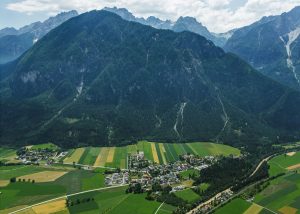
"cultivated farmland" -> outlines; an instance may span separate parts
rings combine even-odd
[[[264,190],[256,196],[254,201],[261,206],[266,207],[276,212],[287,213],[293,213],[294,210],[298,214],[300,210],[300,173],[289,173],[286,175],[278,178],[272,181],[270,185]]]
[[[128,154],[136,153],[139,151],[143,151],[146,159],[150,160],[159,164],[165,164],[169,162],[173,162],[179,160],[179,156],[185,154],[192,154],[197,155],[202,157],[212,155],[212,156],[221,155],[227,156],[232,155],[239,156],[241,152],[237,149],[226,145],[210,143],[206,142],[200,142],[184,144],[180,144],[160,143],[144,141],[140,141],[135,145],[130,145],[122,147],[105,147],[97,148],[93,147],[81,148],[75,150],[70,151],[70,154],[64,159],[64,163],[70,163],[70,164],[74,162],[79,164],[95,166],[96,167],[106,167],[119,168],[123,169],[127,168],[127,160]]]

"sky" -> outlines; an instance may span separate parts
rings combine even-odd
[[[174,21],[181,16],[190,16],[194,17],[211,31],[217,33],[226,32],[232,29],[248,25],[260,19],[264,16],[277,15],[290,10],[296,6],[300,6],[300,0],[0,0],[0,29],[7,27],[13,27],[18,28],[36,21],[43,21],[49,17],[63,11],[76,10],[80,13],[96,9],[101,9],[106,6],[109,7],[117,7],[126,8],[136,16],[145,18],[152,15],[164,19],[169,19]]]

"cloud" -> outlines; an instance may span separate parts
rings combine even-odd
[[[230,5],[235,1],[241,1],[239,0],[158,0],[74,0],[20,0],[13,3],[9,3],[5,8],[22,13],[31,14],[38,12],[45,12],[51,14],[74,9],[80,12],[84,12],[95,9],[101,9],[106,6],[110,7],[114,6],[128,8],[134,15],[139,16],[146,17],[153,15],[163,19],[168,19],[175,20],[180,16],[192,16],[205,25],[211,32],[225,32],[231,29],[244,26],[252,23],[264,16],[275,15],[291,10],[295,6],[300,5],[300,0],[290,0],[286,1],[280,0],[247,0],[243,5],[238,8],[233,10]]]

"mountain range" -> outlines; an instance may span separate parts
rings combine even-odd
[[[244,61],[235,55],[227,53],[202,36],[188,31],[178,32],[158,29],[123,19],[118,15],[103,10],[88,12],[72,18],[52,30],[38,41],[21,57],[3,68],[7,74],[0,82],[1,109],[0,132],[1,144],[32,144],[52,141],[64,147],[91,145],[119,145],[126,144],[142,139],[171,142],[182,141],[220,141],[231,144],[245,144],[255,142],[269,143],[268,142],[300,139],[300,93],[282,85],[259,73]]]
[[[40,39],[50,31],[68,19],[78,15],[77,11],[71,11],[65,12],[59,14],[54,17],[51,17],[43,22],[36,22],[18,29],[12,28],[5,28],[0,31],[0,64],[3,64],[12,61],[16,59],[32,46],[34,43]]]
[[[236,54],[256,68],[259,71],[263,74],[279,82],[295,89],[300,90],[300,5],[289,12],[277,16],[263,17],[261,20],[250,25],[236,30],[228,40],[224,48],[225,50]]]
[[[117,7],[109,8],[107,7],[103,9],[106,10],[110,12],[112,12],[120,16],[124,19],[128,21],[132,21],[151,26],[158,29],[167,29],[172,30],[176,32],[179,32],[188,31],[196,33],[212,41],[216,45],[221,47],[225,45],[227,39],[226,35],[228,36],[228,34],[216,34],[209,32],[208,29],[195,19],[196,18],[185,16],[187,17],[180,17],[174,22],[170,20],[165,20],[165,21],[153,16],[148,17],[147,19],[136,17],[130,12],[127,9],[123,8],[115,8]]]

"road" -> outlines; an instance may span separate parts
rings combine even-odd
[[[228,189],[227,189],[223,191],[218,193],[214,196],[208,200],[200,204],[195,208],[189,211],[187,214],[193,214],[195,211],[195,214],[197,210],[202,207],[210,203],[221,195],[227,192],[231,191],[229,187]]]
[[[270,155],[272,156],[269,156],[261,161],[257,166],[256,168],[250,176],[251,177],[257,172],[263,163],[267,161],[272,157],[275,155]]]
[[[155,213],[153,214],[157,214],[158,212],[165,202],[163,202],[157,209]]]
[[[37,206],[51,202],[61,199],[65,199],[65,198],[78,195],[90,192],[99,191],[107,189],[117,188],[119,187],[128,186],[126,185],[118,185],[120,186],[115,186],[99,188],[85,191],[83,191],[76,193],[66,195],[58,197],[45,201],[31,205],[15,211],[8,213],[10,214],[14,214],[31,208]]]

